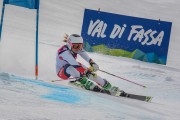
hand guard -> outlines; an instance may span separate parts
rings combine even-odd
[[[99,70],[99,66],[94,62],[90,62],[91,67],[89,69],[94,72],[98,71]]]

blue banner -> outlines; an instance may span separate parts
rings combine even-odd
[[[19,6],[31,9],[39,9],[39,0],[4,0],[4,4],[9,4],[17,6]]]
[[[133,17],[129,16],[122,15],[109,13],[105,12],[86,9],[85,8],[82,30],[82,37],[84,38],[85,42],[85,49],[89,51],[93,51],[100,52],[111,55],[128,57],[131,58],[142,60],[142,61],[153,62],[161,64],[166,64],[166,62],[170,37],[172,23],[170,22],[163,21],[159,20],[154,20],[150,19]]]

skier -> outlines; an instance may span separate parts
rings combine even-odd
[[[83,39],[80,35],[74,34],[73,34],[69,36],[66,34],[65,33],[64,40],[64,41],[66,44],[59,48],[57,52],[56,61],[56,68],[57,76],[60,78],[65,80],[69,78],[70,77],[76,78],[76,80],[70,82],[78,82],[84,86],[86,88],[84,89],[95,91],[101,91],[102,89],[108,91],[111,95],[118,96],[120,95],[122,91],[120,91],[118,87],[112,86],[107,80],[102,78],[95,73],[95,72],[99,70],[99,66],[90,58],[83,48]],[[79,62],[76,61],[77,55],[78,54],[86,61],[90,64],[90,67],[89,68]]]

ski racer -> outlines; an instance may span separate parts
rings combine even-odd
[[[122,91],[117,87],[111,85],[107,80],[102,78],[95,73],[95,72],[99,70],[99,66],[90,58],[83,48],[83,39],[80,35],[76,34],[72,34],[69,36],[66,34],[65,33],[64,40],[64,41],[66,44],[60,47],[57,52],[56,59],[56,68],[57,76],[62,79],[65,80],[66,80],[70,77],[76,78],[76,80],[70,82],[79,82],[86,88],[84,89],[95,91],[99,91],[103,89],[104,90],[109,91],[110,94],[115,96],[119,96],[120,95]],[[90,67],[89,68],[84,65],[81,63],[76,61],[78,53],[85,61],[87,61],[90,65]]]

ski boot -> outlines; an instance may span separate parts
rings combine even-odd
[[[84,85],[82,84],[77,80],[72,80],[74,81],[70,81],[70,85],[71,84],[75,86],[80,88],[84,88]]]
[[[95,91],[96,92],[100,92],[102,89],[94,82],[90,80],[86,77],[82,77],[74,81],[71,81],[71,84],[72,82],[75,86],[79,86],[86,89],[87,90]]]
[[[105,79],[104,78],[105,83],[103,87],[106,92],[111,95],[115,96],[119,96],[125,91],[123,91],[118,88],[119,87],[113,86]]]

